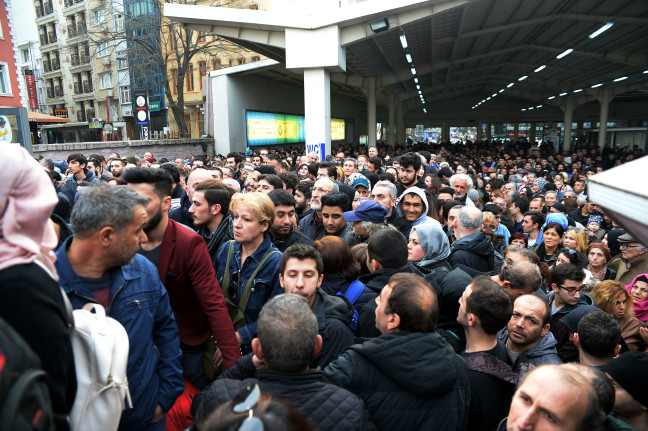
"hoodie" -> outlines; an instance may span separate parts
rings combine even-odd
[[[463,237],[451,245],[451,253],[448,259],[450,265],[454,268],[461,263],[480,272],[489,272],[494,270],[494,248],[489,238],[482,232],[476,232]]]
[[[429,210],[429,205],[424,190],[418,187],[412,187],[405,190],[399,197],[396,202],[396,211],[399,216],[404,218],[404,211],[403,213],[401,202],[405,195],[410,194],[415,194],[421,198],[423,202],[424,206],[424,211],[418,219],[411,223],[413,227],[414,226],[425,223],[430,223],[435,224],[441,227],[441,224],[436,220],[426,215]]]
[[[466,364],[437,333],[413,333],[403,331],[388,333],[349,348],[323,370],[324,381],[345,388],[362,398],[377,428],[383,430],[448,430],[465,429],[467,423],[470,393]]]
[[[520,371],[521,364],[530,364],[534,366],[538,366],[544,364],[561,364],[562,362],[558,356],[556,347],[557,343],[552,333],[548,331],[535,346],[519,354],[515,359],[513,366],[514,371]],[[504,328],[498,332],[498,340],[506,346],[508,342],[508,329]]]

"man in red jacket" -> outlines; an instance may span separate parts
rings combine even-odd
[[[157,266],[160,279],[168,291],[171,307],[175,315],[179,331],[182,353],[183,376],[201,390],[210,382],[205,373],[202,357],[206,350],[208,336],[213,334],[218,347],[213,357],[215,363],[219,365],[224,363],[227,368],[231,367],[241,355],[221,289],[215,276],[204,240],[198,235],[167,217],[171,201],[172,177],[162,169],[134,168],[124,172],[122,178],[129,187],[150,199],[147,209],[148,219],[144,229],[148,239],[139,252]]]

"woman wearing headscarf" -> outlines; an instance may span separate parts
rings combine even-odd
[[[40,359],[43,370],[48,374],[48,383],[57,431],[70,429],[67,418],[73,404],[76,391],[76,379],[73,356],[69,333],[66,309],[54,264],[53,250],[59,241],[49,218],[59,200],[48,176],[39,164],[20,146],[9,144],[0,144],[0,225],[0,316],[20,334]]]
[[[648,323],[648,274],[640,274],[628,285],[626,287],[632,297],[634,316],[639,320],[645,324]]]
[[[408,261],[409,261],[414,273],[419,273],[434,286],[438,286],[440,282],[452,268],[447,259],[450,254],[450,245],[447,236],[441,227],[434,224],[427,223],[412,227],[410,234],[408,248]]]

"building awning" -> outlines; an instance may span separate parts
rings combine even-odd
[[[648,192],[644,186],[648,169],[648,156],[646,156],[590,177],[588,188],[589,197],[591,201],[602,206],[607,213],[616,220],[637,239],[643,244],[648,245]]]
[[[29,111],[28,116],[29,122],[44,123],[69,123],[71,120],[68,118],[64,118],[50,115],[31,111]]]

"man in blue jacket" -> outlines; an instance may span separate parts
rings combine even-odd
[[[105,185],[98,185],[87,189],[79,198],[71,217],[73,235],[59,248],[55,265],[60,278],[59,283],[68,296],[74,308],[81,308],[88,302],[98,303],[106,308],[106,313],[122,324],[128,334],[130,345],[127,372],[133,407],[122,412],[120,430],[165,430],[165,414],[173,405],[183,390],[181,355],[178,331],[167,293],[159,278],[157,268],[144,257],[137,254],[141,244],[148,240],[142,229],[147,221],[147,198],[127,188]]]

